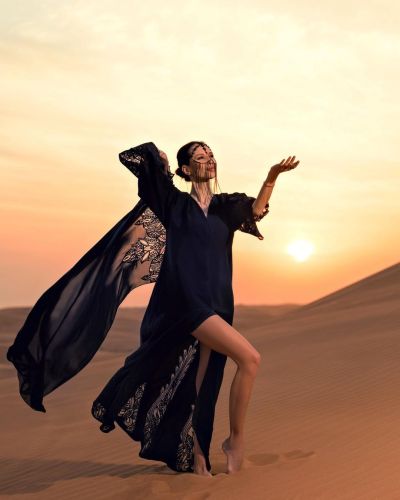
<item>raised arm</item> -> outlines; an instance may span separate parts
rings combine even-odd
[[[265,214],[265,208],[268,207],[270,198],[277,178],[282,172],[290,170],[296,167],[299,163],[299,161],[294,162],[295,156],[292,156],[287,159],[283,159],[280,163],[275,165],[271,167],[266,179],[263,183],[259,193],[252,206],[255,218],[260,217],[262,218]]]
[[[165,170],[164,164],[159,151],[153,142],[147,142],[131,148],[119,153],[119,159],[123,165],[127,167],[138,179],[138,196],[145,202],[158,218],[163,225],[167,228],[169,221],[169,217],[172,206],[180,192],[172,182],[173,175],[169,170]]]
[[[270,170],[266,179],[263,183],[257,198],[249,196],[245,193],[239,193],[237,192],[227,195],[228,209],[228,218],[232,231],[239,230],[253,235],[262,240],[264,239],[258,228],[256,223],[268,214],[269,210],[269,200],[278,175],[283,172],[293,169],[298,165],[299,161],[294,162],[295,156],[287,158],[287,160],[283,159],[280,163],[273,166]]]

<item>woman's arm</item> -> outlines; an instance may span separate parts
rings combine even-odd
[[[119,153],[119,159],[123,165],[127,167],[138,179],[138,195],[148,206],[154,213],[164,226],[168,226],[171,209],[180,193],[180,190],[173,184],[172,179],[174,175],[169,170],[165,162],[169,163],[166,155],[161,151],[151,142],[147,142],[134,147]]]
[[[287,159],[283,159],[279,164],[272,166],[268,174],[267,179],[263,183],[260,191],[252,206],[253,210],[253,214],[255,218],[261,217],[263,214],[271,196],[276,180],[280,173],[290,170],[294,169],[299,163],[299,161],[294,162],[295,155]]]

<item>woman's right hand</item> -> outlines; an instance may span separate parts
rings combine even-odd
[[[170,171],[169,162],[166,153],[160,150],[158,150],[160,157],[164,165],[165,174],[166,173]]]

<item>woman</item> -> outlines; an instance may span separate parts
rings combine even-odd
[[[216,178],[216,162],[211,150],[203,141],[193,141],[179,149],[177,174],[192,182],[192,193],[182,192],[174,186],[166,155],[150,141],[120,153],[119,159],[138,179],[140,202],[37,301],[6,356],[17,367],[22,399],[35,410],[44,411],[43,397],[77,373],[88,363],[102,343],[114,319],[118,306],[131,290],[143,284],[156,282],[141,324],[139,348],[126,358],[124,365],[116,372],[93,402],[92,415],[101,422],[102,432],[112,432],[116,422],[132,439],[141,443],[139,457],[165,462],[172,470],[210,475],[209,450],[213,427],[215,406],[222,381],[226,359],[229,355],[238,366],[231,390],[230,411],[231,434],[221,445],[227,457],[227,473],[239,471],[243,457],[243,428],[245,414],[260,356],[254,347],[233,328],[232,246],[236,229],[263,238],[255,223],[268,213],[268,203],[277,175],[298,165],[291,157],[272,167],[256,199],[243,193],[212,193],[209,179]]]

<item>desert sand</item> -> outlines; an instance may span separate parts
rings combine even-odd
[[[16,370],[5,358],[7,351],[30,308],[8,308],[0,311],[1,327],[1,441],[0,498],[20,499],[197,499],[269,499],[273,500],[352,499],[400,499],[400,437],[398,431],[400,416],[400,264],[396,264],[306,305],[259,306],[255,307],[236,305],[234,326],[261,352],[262,359],[248,411],[246,423],[246,452],[242,470],[233,476],[225,473],[225,457],[219,446],[228,433],[228,401],[230,384],[235,371],[234,361],[228,359],[216,413],[211,451],[212,477],[202,477],[188,473],[175,473],[162,463],[138,458],[139,443],[133,441],[117,426],[113,432],[104,435],[90,412],[93,399],[131,351],[137,347],[143,308],[120,308],[113,326],[101,349],[85,369],[45,398],[46,413],[35,412],[19,397]]]

